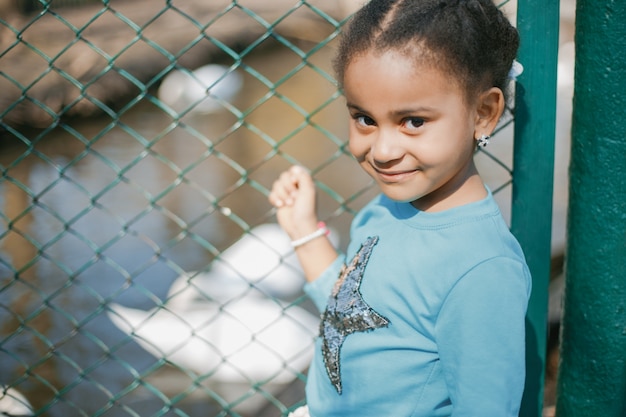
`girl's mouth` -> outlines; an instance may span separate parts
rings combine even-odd
[[[407,170],[400,170],[396,171],[392,170],[382,170],[374,168],[377,175],[383,182],[388,183],[394,183],[401,182],[405,180],[419,171],[419,169]]]

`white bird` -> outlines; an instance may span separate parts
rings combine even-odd
[[[305,279],[302,270],[292,247],[288,236],[278,224],[264,224],[254,228],[225,250],[221,254],[212,264],[210,271],[212,277],[219,277],[223,279],[230,279],[234,282],[246,282],[251,284],[262,292],[273,297],[288,298],[297,294],[305,283]],[[201,289],[206,281],[198,279],[193,282]]]
[[[271,299],[248,295],[222,305],[217,302],[191,303],[181,310],[182,299],[173,308],[167,304],[148,311],[130,308],[110,303],[108,315],[115,325],[124,332],[133,336],[139,345],[156,357],[165,358],[171,363],[222,382],[248,384],[266,381],[273,384],[285,384],[296,378],[296,372],[302,372],[309,364],[313,351],[313,339],[316,333],[319,321],[317,317],[300,307],[294,306],[286,307]],[[178,293],[179,299],[185,294]]]
[[[184,274],[174,281],[163,305],[148,311],[110,303],[109,317],[118,328],[134,337],[141,346],[155,356],[165,358],[172,363],[202,374],[210,374],[217,380],[240,383],[244,382],[271,380],[276,383],[284,383],[293,380],[296,371],[301,372],[307,367],[312,357],[312,341],[317,332],[319,318],[300,307],[288,305],[277,299],[295,296],[301,290],[305,280],[288,236],[278,224],[263,224],[252,229],[222,253],[208,272]],[[338,243],[334,232],[330,241]]]
[[[186,277],[179,277],[171,287],[168,297],[181,291],[190,285],[198,292],[196,299],[229,299],[237,296],[253,288],[261,295],[284,299],[290,299],[300,293],[305,282],[305,278],[297,257],[291,245],[289,237],[278,224],[270,223],[256,226],[221,253],[220,257],[214,260],[208,272],[191,273]],[[329,236],[331,242],[336,248],[338,244],[337,233],[331,229]]]
[[[108,314],[110,319],[119,329],[133,337],[139,345],[156,357],[165,359],[175,365],[207,377],[206,382],[223,398],[237,403],[239,408],[253,413],[265,399],[259,392],[250,397],[251,388],[260,382],[266,392],[278,392],[294,381],[308,366],[313,356],[314,338],[318,333],[319,317],[298,306],[292,306],[277,299],[294,297],[302,288],[304,277],[287,234],[276,224],[264,224],[254,228],[223,252],[207,272],[183,274],[172,284],[164,304],[148,311],[110,304]],[[337,245],[336,233],[332,232],[330,237],[333,244]]]
[[[218,276],[224,278],[229,277],[236,281],[244,280],[262,292],[272,297],[287,299],[296,295],[300,292],[305,282],[305,278],[289,237],[278,224],[270,223],[257,226],[221,253],[220,257],[213,262],[210,272],[213,277]],[[338,243],[337,233],[330,228],[329,238],[333,246],[337,247]],[[199,279],[193,282],[201,288],[203,280]]]
[[[25,397],[25,396],[15,389],[14,388],[4,386],[0,391],[0,417],[25,417],[34,416],[34,412],[32,406]]]
[[[238,71],[225,66],[214,64],[210,64],[198,68],[192,71],[184,70],[174,70],[167,74],[160,84],[157,93],[158,98],[176,112],[182,112],[188,110],[197,113],[209,113],[218,111],[224,108],[223,102],[231,102],[243,86],[243,77]]]

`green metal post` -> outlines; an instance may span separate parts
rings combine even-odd
[[[583,416],[626,417],[626,117],[626,2],[615,0],[578,0],[577,5],[575,39],[576,43],[574,103],[570,173],[566,283],[561,339],[561,361],[559,369],[557,392],[557,415],[569,417]]]
[[[526,319],[526,384],[520,413],[521,417],[538,417],[542,415],[547,335],[547,306],[550,269],[555,127],[556,121],[556,80],[559,24],[559,0],[518,0],[517,25],[521,40],[518,58],[525,68],[516,85],[515,121],[514,169],[511,229],[523,247],[533,279],[533,288]]]

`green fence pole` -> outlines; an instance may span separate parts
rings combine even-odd
[[[570,174],[566,284],[561,340],[561,361],[558,378],[557,415],[570,417],[585,416],[626,417],[626,122],[626,42],[626,2],[611,0],[578,0],[577,5],[575,39],[576,43],[574,103]]]
[[[522,245],[533,277],[533,288],[526,320],[526,345],[527,377],[520,415],[524,417],[537,417],[542,415],[547,335],[547,306],[551,251],[551,239],[555,123],[556,115],[556,80],[559,22],[559,0],[518,0],[517,24],[521,40],[518,58],[525,68],[516,86],[514,164],[511,229]]]

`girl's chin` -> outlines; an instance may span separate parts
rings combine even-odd
[[[392,200],[399,203],[413,203],[418,201],[421,197],[422,196],[418,196],[410,195],[412,196],[401,195],[391,192],[385,192],[383,189],[382,193],[391,200]]]

